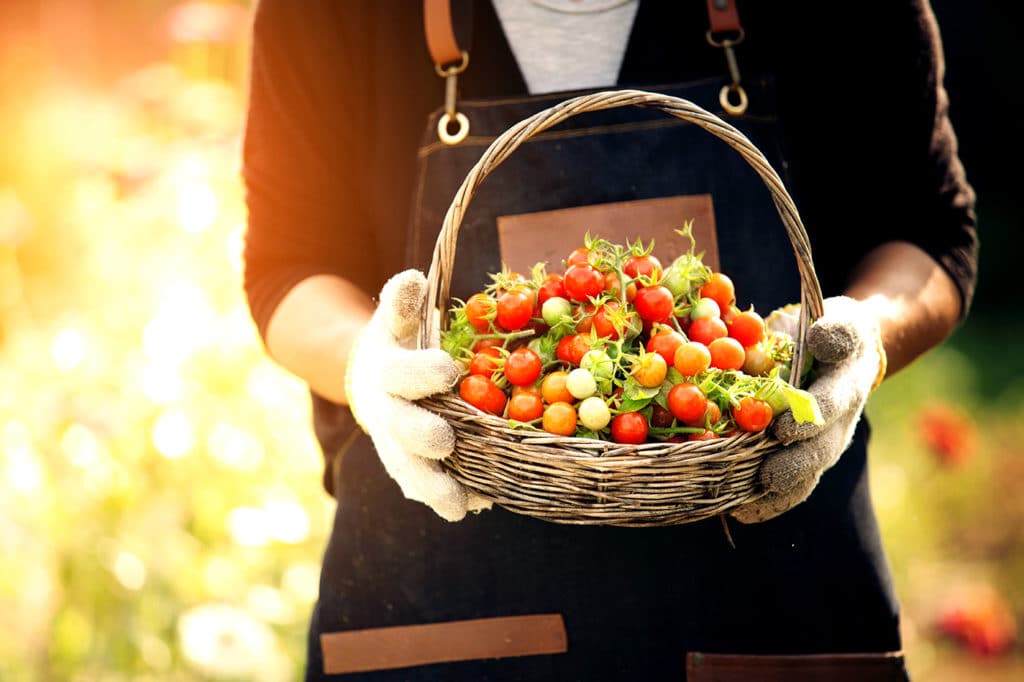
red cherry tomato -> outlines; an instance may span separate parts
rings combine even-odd
[[[744,348],[752,346],[760,342],[765,337],[765,323],[759,314],[751,310],[736,314],[733,318],[731,324],[727,325],[729,336],[737,340]]]
[[[643,275],[650,278],[656,282],[661,279],[662,267],[660,261],[652,255],[648,254],[643,256],[633,255],[627,258],[623,266],[623,270],[625,274],[633,278]]]
[[[648,434],[648,424],[645,418],[638,412],[626,412],[615,416],[611,422],[611,437],[614,442],[624,444],[641,444],[645,442]]]
[[[732,413],[737,426],[744,431],[751,432],[761,432],[770,424],[773,414],[770,404],[765,401],[751,397],[747,397],[740,400],[739,405],[733,408]]]
[[[673,358],[673,365],[683,376],[693,376],[707,370],[711,364],[711,357],[710,352],[704,344],[694,341],[682,343],[677,349]]]
[[[604,290],[604,275],[594,267],[587,265],[573,265],[567,269],[563,279],[565,290],[570,299],[579,302],[587,301],[589,298],[596,297]]]
[[[714,440],[719,438],[718,434],[713,431],[709,430],[705,430],[700,433],[691,434],[687,437],[687,441],[699,441]]]
[[[541,305],[550,298],[557,297],[565,298],[566,294],[563,282],[563,277],[559,274],[553,273],[548,275],[539,288],[537,294],[538,304]]]
[[[473,327],[479,331],[488,331],[490,324],[488,317],[492,315],[495,307],[495,301],[489,295],[482,293],[474,293],[466,302],[465,310],[468,320]]]
[[[485,348],[503,346],[504,340],[500,338],[492,338],[482,338],[476,341],[472,349],[475,354],[481,351]]]
[[[712,341],[718,338],[726,337],[728,333],[726,325],[721,319],[713,317],[708,317],[694,320],[689,327],[688,335],[691,340],[709,346]]]
[[[740,370],[743,366],[745,359],[745,353],[743,347],[736,339],[729,337],[724,337],[713,340],[708,347],[711,357],[711,366],[725,370]]]
[[[523,391],[512,396],[508,403],[508,418],[516,420],[526,422],[536,419],[542,416],[544,408],[541,396],[535,393]]]
[[[590,250],[584,247],[580,247],[573,250],[566,259],[565,264],[566,269],[567,269],[573,266],[582,266],[589,265],[589,260]]]
[[[667,401],[669,409],[676,418],[684,422],[692,422],[703,420],[706,413],[708,402],[706,396],[697,385],[688,383],[674,385],[668,394]]]
[[[655,403],[652,403],[652,414],[650,420],[650,425],[657,428],[666,428],[672,426],[674,419],[674,415],[668,410]]]
[[[460,395],[463,400],[483,411],[499,416],[503,414],[507,398],[504,392],[488,378],[480,375],[470,374],[460,382]]]
[[[639,289],[633,303],[639,316],[646,322],[665,322],[671,317],[673,310],[673,298],[671,292],[664,286],[652,286]]]
[[[559,360],[578,366],[583,356],[590,348],[588,336],[583,334],[575,334],[564,337],[560,340],[556,350],[556,355]]]
[[[662,356],[668,365],[673,365],[676,351],[685,341],[681,335],[674,331],[661,328],[661,331],[653,334],[650,338],[646,346],[647,352],[656,352]]]
[[[504,329],[514,331],[521,329],[530,321],[534,310],[534,303],[533,296],[524,289],[513,289],[499,295],[496,302],[497,313],[495,319],[498,325]]]
[[[475,353],[472,358],[469,365],[469,370],[470,374],[480,375],[488,378],[492,378],[495,371],[500,368],[502,355],[497,347],[488,346]]]
[[[542,362],[538,354],[525,346],[513,351],[505,361],[504,373],[509,382],[514,385],[525,385],[532,384],[541,374]]]
[[[700,293],[701,297],[706,297],[714,300],[718,303],[721,310],[724,311],[735,302],[735,289],[732,280],[726,275],[719,272],[712,273],[707,283],[701,288]]]
[[[613,316],[616,316],[616,311],[620,309],[620,304],[616,301],[608,301],[601,306],[593,316],[592,320],[594,330],[599,337],[608,338],[614,340],[619,338],[619,332],[616,328],[613,322]]]

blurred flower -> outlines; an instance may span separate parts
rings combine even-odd
[[[223,604],[204,604],[186,612],[178,619],[178,634],[181,647],[186,659],[206,674],[222,678],[273,679],[270,675],[282,673],[282,655],[275,635],[269,626],[250,615],[247,611]]]
[[[935,622],[940,631],[965,646],[973,653],[980,656],[989,656],[1003,654],[1009,651],[1016,640],[1017,631],[1015,618],[1004,597],[988,584],[964,585],[949,594]]]
[[[168,411],[158,417],[152,428],[152,443],[159,453],[170,459],[177,459],[189,452],[193,448],[195,441],[194,431],[188,416],[180,412]]]
[[[966,463],[975,452],[976,430],[972,421],[945,403],[933,403],[923,408],[918,416],[919,431],[925,443],[942,464],[949,466],[956,466]]]

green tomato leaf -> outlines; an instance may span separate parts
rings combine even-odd
[[[654,397],[654,402],[664,409],[668,410],[668,405],[667,401],[668,395],[671,390],[676,384],[682,383],[686,380],[681,373],[673,367],[669,367],[665,379],[660,386],[658,392]]]
[[[647,407],[653,399],[653,397],[634,399],[624,398],[619,407],[619,413],[639,411]]]
[[[811,422],[816,425],[821,425],[825,423],[818,404],[814,396],[805,390],[795,388],[787,383],[781,383],[787,399],[795,421],[799,423]]]
[[[623,393],[624,398],[628,400],[646,400],[648,401],[658,394],[660,390],[660,385],[656,387],[646,387],[642,386],[630,375],[624,382]]]

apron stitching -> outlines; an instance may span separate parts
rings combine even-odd
[[[415,266],[420,249],[422,209],[423,204],[422,199],[426,177],[426,164],[419,163],[417,183],[415,198],[415,206],[412,227],[411,243],[407,250],[406,257],[407,265],[411,267]]]
[[[656,129],[675,126],[687,126],[693,124],[671,117],[661,120],[624,124],[615,124],[603,126],[596,126],[565,131],[558,131],[541,133],[524,142],[524,146],[535,142],[583,137],[590,135]],[[459,146],[485,146],[493,142],[498,136],[468,136]],[[418,158],[424,158],[434,152],[450,146],[438,141],[419,148],[417,152]],[[775,122],[777,118],[766,116],[744,116],[745,119],[763,122]]]

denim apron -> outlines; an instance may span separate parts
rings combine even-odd
[[[795,654],[898,651],[897,608],[868,493],[866,463],[867,426],[862,423],[852,446],[823,478],[809,500],[770,522],[747,526],[730,520],[731,546],[718,519],[668,527],[634,528],[559,525],[494,508],[450,524],[419,503],[406,500],[382,468],[367,437],[360,435],[338,459],[334,489],[338,505],[311,630],[307,679],[438,680],[685,680],[688,653]],[[496,218],[552,209],[682,195],[711,194],[721,270],[733,278],[741,306],[751,304],[764,313],[800,298],[795,259],[767,189],[741,156],[711,134],[660,112],[625,108],[580,115],[524,143],[478,187],[461,227],[451,295],[463,298],[480,289],[502,267]],[[565,653],[443,663],[322,678],[322,633],[533,614],[562,614],[568,645]],[[455,147],[439,144],[436,131],[438,112],[427,122],[419,155],[418,183],[408,241],[408,266],[428,270],[435,238],[452,197],[488,144],[511,125],[568,97],[561,95],[458,103],[471,122],[471,136]],[[747,135],[785,179],[786,164],[776,131],[770,83],[747,80],[751,109],[729,121]],[[723,116],[717,106],[721,79],[677,87],[646,88],[682,97]]]

